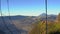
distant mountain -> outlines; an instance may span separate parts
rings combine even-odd
[[[52,21],[56,20],[57,16],[58,15],[52,15],[54,14],[49,15],[47,14],[47,19],[48,21]],[[39,16],[41,21],[46,20],[46,14],[44,13],[43,13]]]
[[[46,15],[46,13],[43,13],[38,16],[42,17],[45,17]]]
[[[3,16],[3,18],[7,20],[7,19],[11,18],[12,20],[16,20],[23,19],[29,16],[23,16],[19,15],[21,16]]]

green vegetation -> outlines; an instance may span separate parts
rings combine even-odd
[[[47,30],[48,30],[48,34],[60,34],[60,14],[58,15],[58,17],[57,17],[58,19],[55,21],[54,22],[50,22],[49,20],[47,24],[48,24],[48,26],[47,25],[48,29]],[[29,32],[29,34],[46,34],[46,22],[44,21],[43,22],[40,21],[40,22],[38,22],[38,24],[35,24],[35,27]],[[56,22],[57,21],[57,22]]]

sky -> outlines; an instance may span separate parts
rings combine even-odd
[[[45,0],[9,0],[9,8],[10,14],[11,16],[16,15],[20,15],[33,16],[37,16],[43,13],[46,13],[45,8]],[[48,0],[47,5],[48,10],[48,14],[56,14],[60,13],[60,0]],[[8,16],[9,15],[8,12],[7,0],[1,0],[1,9],[4,16]]]

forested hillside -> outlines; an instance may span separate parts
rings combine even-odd
[[[48,34],[60,34],[60,14],[59,14],[56,19],[55,21],[51,22],[52,21],[47,21],[48,23],[47,24],[47,28]],[[36,26],[28,33],[31,34],[46,34],[46,21],[39,21],[38,24],[33,25]]]

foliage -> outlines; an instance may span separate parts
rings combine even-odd
[[[58,16],[58,22],[56,22],[54,21],[53,23],[48,21],[47,26],[47,28],[48,34],[56,33],[54,34],[58,33],[56,34],[60,33],[60,13]],[[46,22],[43,22],[39,21],[37,25],[36,23],[35,26],[29,33],[30,34],[46,34]]]

